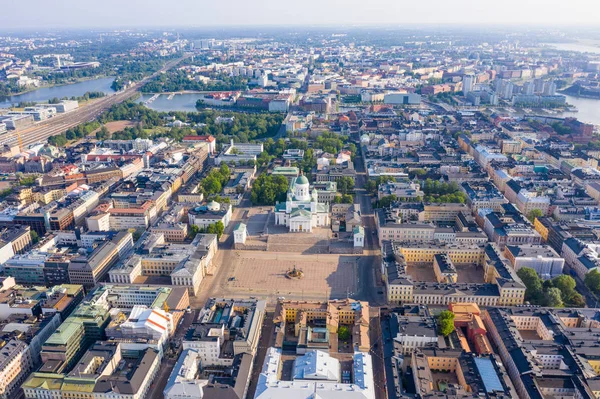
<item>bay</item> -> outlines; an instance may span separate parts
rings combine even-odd
[[[46,102],[52,98],[75,97],[81,96],[88,92],[103,92],[108,95],[115,92],[110,88],[115,77],[105,77],[103,78],[93,79],[76,83],[58,86],[48,87],[42,88],[22,94],[8,97],[0,97],[0,108],[8,108],[21,102]]]
[[[578,112],[574,113],[563,113],[562,116],[565,117],[576,117],[579,121],[596,125],[600,126],[600,99],[580,98],[567,95],[566,102],[573,105],[577,108]]]

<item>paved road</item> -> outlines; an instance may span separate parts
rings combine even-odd
[[[381,319],[379,313],[379,306],[386,304],[385,289],[382,283],[380,272],[381,260],[379,244],[376,233],[376,224],[370,195],[365,191],[364,186],[368,179],[365,169],[361,150],[355,158],[356,179],[355,184],[355,203],[360,204],[363,224],[365,232],[365,256],[360,260],[359,275],[362,300],[368,300],[371,307],[370,331],[371,345],[370,353],[372,357],[376,398],[381,399],[387,398],[386,379],[386,371],[384,361],[384,342],[382,338]]]
[[[59,115],[45,121],[39,123],[29,128],[5,134],[0,141],[0,145],[9,144],[18,145],[18,136],[20,135],[23,146],[45,141],[52,136],[64,133],[69,129],[86,122],[95,120],[105,111],[114,105],[122,102],[134,96],[145,83],[157,76],[157,75],[170,69],[189,56],[189,55],[167,62],[160,70],[138,82],[124,90],[89,103],[74,111]]]
[[[394,350],[392,336],[393,335],[390,329],[389,316],[388,314],[382,314],[382,321],[379,326],[383,326],[382,336],[381,334],[382,340],[380,345],[384,359],[385,376],[393,376],[393,362]],[[396,393],[394,382],[392,378],[386,378],[387,392],[389,399],[396,399],[399,397]]]
[[[274,313],[274,309],[269,309],[266,313],[262,327],[257,350],[256,356],[254,360],[253,368],[251,374],[251,379],[248,391],[247,398],[253,398],[256,390],[256,383],[258,380],[266,354],[267,349],[275,344],[275,329],[273,321]]]
[[[282,123],[279,130],[278,131],[273,137],[273,140],[276,141],[280,138],[285,138],[287,133],[286,126],[284,123]],[[286,116],[287,118],[287,115]]]
[[[371,308],[370,331],[371,346],[370,353],[372,359],[374,380],[376,399],[387,399],[386,378],[386,374],[384,362],[383,344],[381,324],[381,318],[379,314],[379,308],[375,307]]]
[[[361,299],[370,301],[371,306],[385,304],[385,289],[382,283],[380,272],[381,261],[379,244],[377,238],[376,226],[371,198],[363,187],[367,181],[368,177],[365,170],[361,151],[355,159],[356,180],[355,187],[355,203],[360,204],[363,224],[365,232],[365,242],[366,244],[364,253],[366,256],[361,259],[359,269],[361,293],[363,294]]]

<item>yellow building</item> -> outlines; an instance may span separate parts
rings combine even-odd
[[[45,204],[49,204],[53,201],[57,201],[67,195],[66,189],[49,189],[51,190],[37,192],[33,193],[32,197],[33,201]]]
[[[484,258],[484,245],[480,244],[476,244],[429,242],[431,243],[400,243],[397,247],[399,253],[403,255],[408,264],[415,263],[433,263],[435,255],[440,254],[445,254],[456,264],[473,264],[482,265]]]
[[[481,306],[506,306],[519,305],[524,302],[525,286],[512,268],[508,267],[495,244],[466,244],[461,245],[434,242],[425,244],[405,243],[394,244],[395,261],[385,261],[383,265],[388,303],[395,304],[413,303],[427,305],[445,305],[458,302],[471,302]],[[469,265],[476,269],[481,267],[482,283],[460,283],[460,273],[453,264]],[[435,276],[434,281],[415,281],[408,271],[411,266],[432,266]]]
[[[544,242],[547,242],[548,240],[549,229],[541,222],[539,218],[536,217],[534,223],[534,227],[536,231],[540,234]]]
[[[308,324],[317,321],[325,321],[325,326],[330,334],[337,338],[337,331],[340,326],[348,326],[351,330],[353,338],[353,343],[358,346],[359,351],[368,352],[370,349],[369,324],[370,320],[369,313],[369,306],[367,302],[345,299],[343,300],[333,300],[326,302],[288,301],[284,300],[278,301],[274,315],[273,322],[280,327],[276,339],[276,347],[282,347],[285,336],[287,323],[293,323],[296,336]]]

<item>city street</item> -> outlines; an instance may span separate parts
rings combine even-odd
[[[170,343],[166,350],[158,373],[148,393],[148,398],[159,398],[163,397],[163,391],[166,386],[169,377],[178,359],[178,357],[181,352],[181,343],[187,331],[197,316],[197,311],[192,309],[191,313],[185,312],[183,316],[180,324],[177,328],[175,334],[171,339]],[[173,355],[169,355],[169,348],[175,348]]]
[[[248,390],[247,398],[253,398],[256,390],[256,382],[259,378],[267,351],[269,347],[273,346],[275,339],[275,327],[273,323],[274,309],[270,308],[266,312],[260,335],[257,351],[254,361],[250,379],[250,386]]]

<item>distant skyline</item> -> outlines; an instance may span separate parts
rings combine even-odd
[[[431,0],[427,1],[403,0],[303,0],[294,2],[278,0],[231,0],[222,2],[202,0],[60,0],[53,2],[38,0],[4,2],[0,18],[0,30],[64,28],[171,27],[200,27],[232,25],[238,26],[291,25],[295,26],[308,25],[439,24],[483,25],[487,24],[528,26],[539,25],[551,26],[560,25],[600,27],[598,20],[600,5],[599,0],[503,0],[496,3],[470,0]]]

